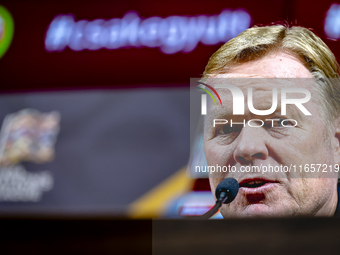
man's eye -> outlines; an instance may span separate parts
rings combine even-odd
[[[241,127],[236,125],[232,126],[228,125],[222,125],[224,126],[219,126],[216,133],[222,135],[230,134],[230,133],[234,132],[238,132],[243,128]]]

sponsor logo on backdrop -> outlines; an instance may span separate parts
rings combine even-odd
[[[53,161],[55,152],[54,147],[59,129],[60,116],[58,112],[42,113],[32,109],[25,109],[23,110],[6,116],[3,122],[0,133],[0,201],[8,201],[35,202],[40,200],[43,192],[51,190],[53,186],[53,179],[52,175],[49,171],[33,172],[27,171],[21,162],[31,162],[39,164],[47,163]]]
[[[157,17],[141,18],[137,12],[133,11],[128,12],[121,18],[114,18],[110,20],[97,19],[92,21],[84,20],[76,21],[73,14],[61,14],[56,16],[52,21],[47,30],[45,38],[45,47],[48,52],[58,51],[62,51],[68,48],[75,51],[107,49],[134,48],[146,47],[151,48],[159,48],[164,54],[174,54],[180,52],[191,52],[197,47],[198,43],[209,45],[215,45],[223,43],[236,36],[243,31],[250,27],[252,20],[251,16],[246,10],[240,9],[233,10],[225,9],[220,14],[212,15],[199,15],[190,17],[184,16],[170,16],[165,18]]]

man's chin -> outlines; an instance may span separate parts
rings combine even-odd
[[[262,203],[254,203],[256,204],[251,204],[247,206],[241,211],[238,212],[240,213],[233,213],[232,217],[280,217],[291,216],[289,212],[283,211],[278,208],[272,207]],[[229,212],[227,217],[231,217],[230,212]],[[222,211],[222,215],[224,215],[223,213]]]
[[[278,216],[278,212],[274,210],[271,207],[264,204],[258,203],[254,204],[251,204],[247,206],[243,212],[243,215],[246,216],[255,217],[263,217],[274,216]]]

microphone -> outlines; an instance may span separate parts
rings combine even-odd
[[[233,178],[227,178],[223,180],[222,180],[217,187],[215,193],[215,195],[217,199],[215,205],[206,213],[200,216],[197,216],[189,217],[187,218],[198,219],[208,219],[215,214],[218,210],[223,204],[227,204],[233,201],[235,198],[238,192],[239,188],[239,183]]]
[[[222,180],[217,187],[215,193],[217,200],[216,202],[221,202],[221,204],[227,204],[233,201],[238,193],[239,187],[239,183],[233,178],[227,178],[223,180]]]

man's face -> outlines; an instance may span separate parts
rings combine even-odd
[[[270,108],[272,103],[272,91],[273,87],[281,88],[286,87],[297,87],[304,88],[310,91],[313,99],[303,105],[313,116],[306,116],[296,107],[287,107],[287,115],[283,116],[279,107],[273,114],[265,116],[259,116],[252,114],[245,106],[245,115],[232,115],[232,95],[228,89],[217,89],[225,108],[210,106],[205,123],[204,140],[205,154],[209,166],[235,166],[238,172],[209,172],[210,183],[213,193],[221,180],[228,177],[232,177],[238,180],[240,187],[238,195],[232,203],[222,206],[220,211],[224,217],[237,216],[280,216],[303,215],[318,215],[322,216],[333,215],[337,204],[337,174],[334,170],[334,164],[338,163],[337,158],[339,143],[335,136],[335,126],[330,128],[333,135],[329,137],[324,126],[317,106],[313,100],[316,96],[313,91],[313,84],[306,81],[312,77],[308,70],[294,57],[284,53],[277,53],[256,61],[249,62],[238,66],[232,69],[226,74],[217,75],[217,78],[248,78],[236,83],[242,91],[247,101],[247,87],[252,87],[254,108],[260,110],[266,110]],[[225,119],[240,122],[255,119],[294,119],[299,124],[293,128],[294,123],[287,122],[284,124],[292,127],[281,127],[278,121],[268,122],[262,127],[239,126],[217,125],[213,127],[212,119]],[[240,172],[241,166],[287,166],[297,170],[288,172],[281,171],[268,173]],[[313,163],[317,170],[318,164],[323,164],[318,172],[311,173],[304,170],[305,165],[310,167]],[[264,79],[262,83],[259,78],[307,78],[298,83],[283,79]],[[294,93],[289,96],[297,98],[303,95]],[[213,84],[214,80],[208,80],[208,84]],[[327,167],[326,171],[322,171],[325,163]],[[280,106],[280,96],[277,104]],[[329,171],[332,166],[333,172]]]

